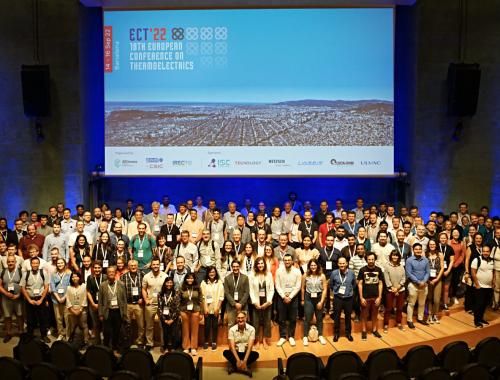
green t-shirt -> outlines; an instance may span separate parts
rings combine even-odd
[[[133,237],[133,238],[130,244],[133,252],[133,258],[138,262],[138,266],[141,270],[147,266],[151,262],[153,255],[153,250],[156,246],[155,239],[149,235],[145,235],[142,239],[137,235]]]

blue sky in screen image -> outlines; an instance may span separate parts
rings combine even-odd
[[[113,43],[119,42],[119,70],[105,74],[105,101],[198,102],[275,102],[305,99],[349,100],[370,99],[393,100],[393,8],[377,8],[373,9],[302,9],[244,10],[106,11],[104,24],[113,26]],[[227,64],[221,67],[216,65],[208,67],[201,65],[201,55],[191,56],[186,54],[187,41],[183,40],[185,59],[194,61],[194,71],[131,71],[129,65],[129,28],[143,28],[166,27],[168,39],[171,28],[208,27],[227,27]]]

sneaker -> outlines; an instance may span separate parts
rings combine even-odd
[[[415,329],[415,326],[413,322],[412,321],[408,321],[407,324],[410,329]]]
[[[309,344],[308,339],[309,338],[305,337],[303,339],[303,344],[304,346],[308,346]]]
[[[405,329],[402,324],[398,324],[398,326],[397,326],[399,330],[404,331],[405,331]]]
[[[378,338],[382,338],[381,334],[377,331],[374,331],[372,332],[374,336]]]
[[[192,356],[196,356],[197,354],[197,350],[195,349],[191,349],[191,354]]]
[[[286,339],[284,338],[280,338],[277,343],[277,345],[276,343],[277,347],[281,347],[286,341]]]
[[[363,331],[361,334],[362,340],[366,341],[367,339],[367,335],[366,331]]]
[[[483,328],[483,324],[479,323],[475,323],[475,327],[478,328]]]
[[[458,305],[459,303],[458,299],[456,298],[454,298],[454,302],[453,300],[454,305]]]
[[[386,335],[388,332],[388,325],[384,325],[383,327],[383,331]]]
[[[189,354],[190,352],[190,350],[188,349],[184,349],[183,352]]]
[[[326,340],[323,336],[319,336],[318,340],[319,339],[320,344],[325,345],[326,345],[327,341]]]
[[[425,326],[426,326],[430,325],[424,320],[418,320],[417,318],[417,322]]]
[[[59,335],[57,338],[57,341],[61,341],[64,340],[64,336],[63,335]]]
[[[481,324],[486,325],[490,325],[490,323],[483,319],[480,321]]]
[[[433,322],[436,324],[440,324],[440,322],[437,315],[434,315],[433,318]]]
[[[443,308],[446,312],[447,311],[449,310],[448,305],[447,303],[444,303]]]
[[[433,324],[434,322],[433,318],[431,317],[433,316],[429,316],[427,320],[428,325],[429,324]]]
[[[293,337],[289,337],[289,342],[292,347],[295,347],[296,345],[295,339]]]

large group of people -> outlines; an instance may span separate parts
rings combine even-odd
[[[354,209],[345,211],[339,199],[332,210],[325,199],[315,212],[308,201],[302,204],[293,192],[284,204],[268,210],[262,201],[255,209],[247,198],[241,211],[230,201],[224,213],[212,199],[204,206],[201,196],[174,207],[166,195],[161,202],[152,202],[150,213],[129,199],[125,207],[112,210],[105,204],[90,210],[78,204],[73,212],[62,203],[50,207],[47,214],[20,212],[11,229],[6,218],[0,218],[0,287],[5,344],[14,336],[13,320],[18,332],[39,330],[42,340],[72,340],[78,330],[86,343],[103,343],[118,352],[123,345],[134,344],[149,350],[153,348],[155,322],[162,327],[161,352],[179,349],[194,356],[198,354],[199,328],[203,325],[203,350],[217,350],[218,326],[227,322],[229,348],[223,353],[230,364],[230,371],[249,373],[249,365],[258,358],[258,350],[269,348],[273,323],[279,324],[279,339],[276,344],[296,346],[296,321],[303,319],[303,346],[316,341],[322,345],[327,343],[323,329],[323,319],[330,314],[334,322],[333,342],[339,341],[342,312],[346,338],[353,342],[351,318],[361,323],[361,339],[367,340],[369,331],[376,339],[383,336],[378,330],[378,315],[383,314],[383,334],[389,333],[390,320],[395,314],[395,324],[400,330],[415,329],[415,322],[424,325],[440,323],[440,315],[463,296],[465,309],[473,315],[473,323],[478,329],[488,324],[484,314],[487,307],[499,308],[500,280],[500,218],[490,216],[487,206],[476,212],[469,212],[466,202],[450,213],[434,212],[424,218],[417,206],[396,208],[384,202],[366,207],[362,198],[358,198]],[[137,333],[129,343],[121,328],[135,322]],[[401,316],[406,311],[406,326]]]

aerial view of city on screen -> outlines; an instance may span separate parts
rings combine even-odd
[[[153,103],[107,102],[105,111],[106,133],[106,146],[244,146],[392,146],[394,139],[394,102],[382,100],[363,100],[355,101],[333,100],[298,100],[267,104],[191,103]]]

